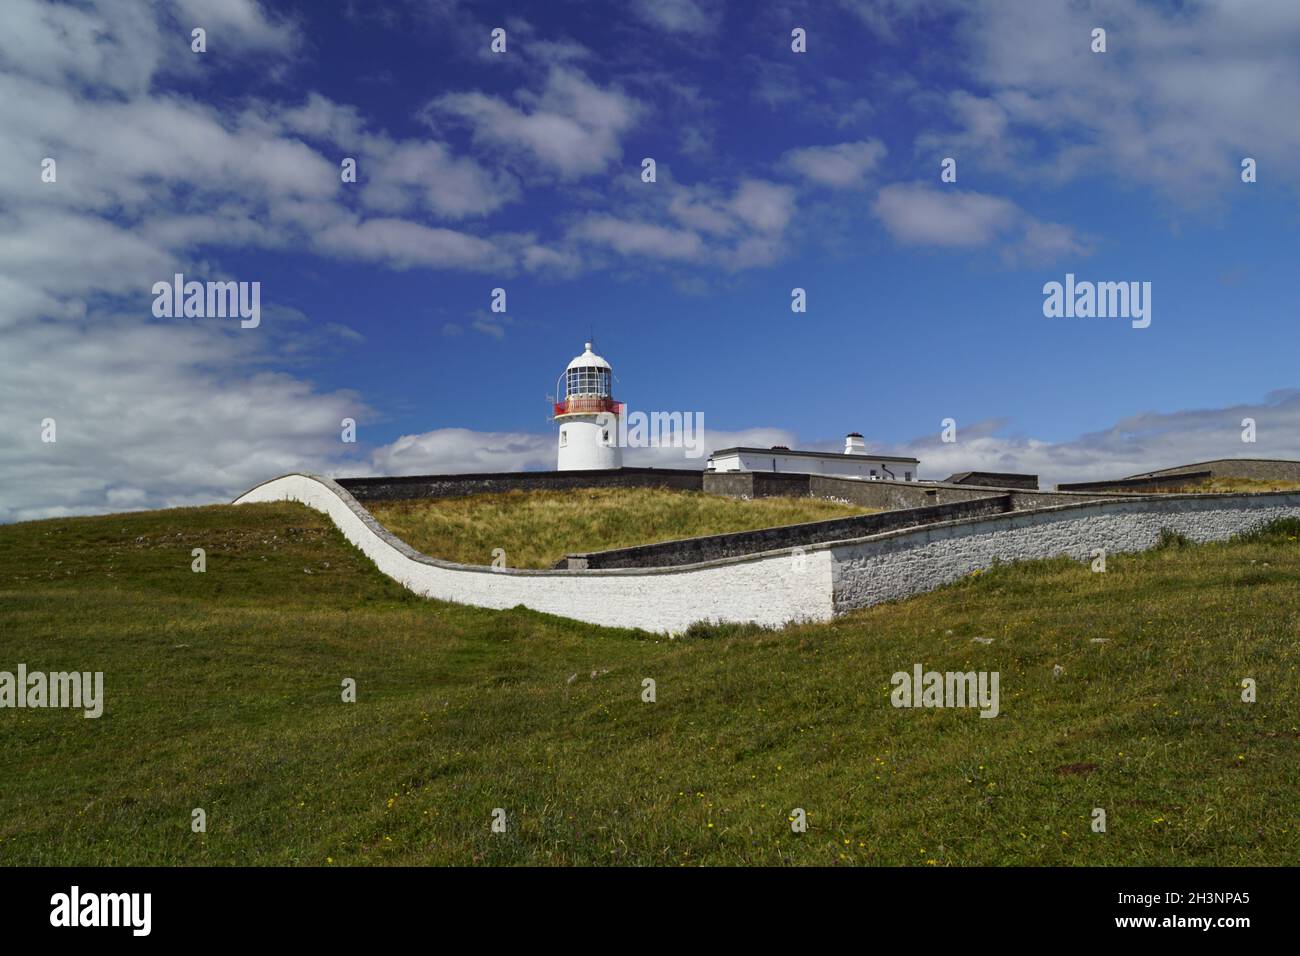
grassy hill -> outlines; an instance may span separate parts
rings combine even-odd
[[[696,492],[655,489],[586,488],[561,491],[531,491],[449,498],[369,503],[367,509],[399,537],[425,554],[463,563],[490,565],[494,548],[505,550],[507,567],[550,568],[568,553],[611,549],[696,536],[736,532],[871,513],[871,509],[812,498],[774,497],[743,500]]]
[[[103,670],[107,707],[99,721],[56,710],[0,710],[0,863],[49,864],[1279,864],[1300,862],[1299,546],[1294,528],[1238,542],[1111,558],[1105,575],[1066,560],[1002,567],[919,598],[785,631],[704,627],[677,641],[589,626],[521,610],[495,612],[419,600],[383,577],[319,515],[298,505],[273,503],[55,520],[0,527],[0,670]],[[901,710],[889,706],[889,676],[918,662],[928,668],[1000,670],[1003,715],[990,721],[969,710]],[[806,809],[810,831],[794,835],[786,819],[794,807]],[[1259,703],[1240,702],[1241,678],[1258,681]],[[1091,808],[1107,809],[1108,833],[1090,832]],[[207,549],[207,573],[190,571],[192,547]],[[343,678],[357,679],[358,703],[340,702]],[[208,833],[190,832],[192,808],[206,809]],[[641,703],[642,678],[656,679],[658,703]],[[489,832],[496,807],[508,811],[506,834]]]

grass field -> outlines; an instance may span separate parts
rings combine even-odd
[[[1300,548],[1294,527],[1254,540],[1111,557],[1105,575],[1066,559],[997,568],[923,597],[785,631],[706,626],[675,642],[521,611],[495,612],[420,600],[378,574],[321,516],[298,505],[270,503],[56,520],[0,527],[0,669],[104,671],[106,712],[96,721],[62,710],[0,710],[0,864],[905,864],[1294,864],[1300,861],[1300,648]],[[988,721],[972,710],[909,710],[890,707],[890,674],[912,668],[999,670],[1002,716]],[[787,818],[795,807],[806,809],[809,832],[792,834]],[[1258,703],[1240,701],[1241,678],[1258,681]],[[191,572],[191,548],[207,549],[207,573]],[[356,678],[358,703],[341,702],[340,681]],[[1107,810],[1107,833],[1090,832],[1093,807]],[[207,811],[207,833],[190,832],[194,807]],[[657,703],[640,701],[644,677],[657,681]],[[489,831],[493,808],[506,810],[507,832]]]
[[[588,488],[563,491],[514,492],[464,497],[368,503],[367,508],[396,535],[426,555],[469,564],[491,564],[494,548],[506,551],[506,566],[522,568],[551,568],[568,553],[610,549],[696,536],[743,531],[871,513],[870,509],[820,499],[775,497],[743,500],[702,493],[659,489]]]

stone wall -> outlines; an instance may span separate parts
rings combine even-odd
[[[1198,541],[1221,540],[1281,517],[1300,518],[1300,493],[1125,496],[1040,509],[958,519],[863,537],[712,560],[686,566],[536,571],[461,565],[421,555],[387,531],[338,482],[294,473],[263,483],[236,500],[236,504],[295,500],[327,514],[349,541],[375,562],[380,571],[414,592],[431,598],[491,608],[525,607],[597,624],[677,634],[696,621],[735,621],[777,626],[804,620],[825,620],[837,613],[923,592],[1003,561],[1065,556],[1086,561],[1098,547],[1112,554],[1146,549],[1155,544],[1163,527]]]
[[[884,479],[874,481],[796,473],[738,472],[711,473],[692,469],[624,468],[620,469],[343,478],[336,481],[359,501],[383,501],[461,496],[486,493],[604,487],[656,487],[709,493],[747,499],[776,496],[824,498],[881,510],[915,509],[991,497],[1011,490],[1015,508],[1033,508],[1070,501],[1093,500],[1099,495],[1078,496],[954,484],[910,482]]]
[[[599,487],[654,487],[699,491],[703,486],[703,471],[689,469],[622,468],[621,469],[520,472],[390,477],[340,478],[336,482],[359,501],[381,501],[463,496],[472,494]]]
[[[729,472],[704,472],[702,486],[704,491],[714,494],[747,499],[766,497],[809,497],[810,482],[815,476],[803,473],[733,471]]]
[[[932,507],[891,511],[749,531],[698,537],[633,547],[569,555],[556,566],[573,569],[668,567],[699,563],[730,557],[798,547],[877,534],[887,531],[960,518],[1004,513],[1012,509],[1011,495],[994,496]]]
[[[1059,492],[1084,491],[1119,492],[1138,493],[1185,487],[1207,481],[1213,476],[1209,470],[1173,474],[1166,476],[1153,476],[1106,481],[1060,484],[1056,485]]]
[[[1091,559],[1095,549],[1104,549],[1109,554],[1146,550],[1156,544],[1165,527],[1197,542],[1223,540],[1280,517],[1300,517],[1300,493],[1281,492],[1255,495],[1172,495],[1108,500],[948,523],[881,535],[870,539],[833,545],[833,604],[838,613],[924,592],[1002,562],[1066,556],[1079,560]]]
[[[1300,461],[1291,460],[1253,459],[1221,459],[1201,462],[1129,476],[1135,478],[1165,476],[1190,472],[1209,471],[1215,478],[1240,478],[1272,481],[1300,481]]]
[[[1028,491],[1008,488],[1003,489],[936,482],[864,481],[817,476],[811,476],[810,491],[812,495],[880,509],[899,509],[925,507],[979,499],[1009,493],[1015,510],[1030,509],[1095,500],[1111,496],[1092,494],[1072,494],[1047,491]]]
[[[886,480],[864,481],[813,475],[809,491],[812,496],[844,501],[866,507],[881,509],[911,509],[976,500],[996,495],[997,491],[986,488],[938,485],[930,483],[907,482]]]

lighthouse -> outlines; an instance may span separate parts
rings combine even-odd
[[[606,360],[593,352],[592,343],[587,342],[582,354],[572,360],[561,377],[564,387],[557,382],[557,395],[563,395],[562,400],[555,403],[553,419],[560,424],[558,439],[558,470],[573,470],[618,469],[622,467],[621,450],[618,442],[619,420],[623,413],[623,405],[612,398],[612,368]]]

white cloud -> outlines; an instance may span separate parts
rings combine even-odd
[[[229,501],[232,496],[269,476],[300,468],[326,472],[345,466],[348,456],[339,435],[343,416],[363,421],[374,413],[349,392],[321,392],[302,380],[266,369],[271,328],[266,317],[256,332],[209,319],[182,326],[142,321],[138,318],[99,314],[80,321],[25,323],[5,330],[6,373],[0,383],[0,488],[0,522],[63,515]],[[55,419],[57,442],[41,442],[42,420]]]
[[[791,187],[761,179],[742,178],[729,195],[709,185],[686,187],[674,183],[665,168],[652,198],[632,203],[627,215],[589,214],[573,223],[567,234],[569,241],[604,247],[623,255],[653,261],[719,265],[732,271],[771,264],[785,252],[784,234],[795,209],[795,192]]]
[[[371,462],[373,473],[387,475],[404,475],[551,470],[555,468],[557,451],[554,436],[515,432],[480,432],[459,428],[446,428],[415,435],[404,436],[374,452]]]
[[[958,428],[958,443],[944,444],[935,436],[893,446],[890,450],[919,457],[926,478],[943,478],[954,472],[973,470],[1009,471],[1039,474],[1042,488],[1060,483],[1114,479],[1163,468],[1222,458],[1275,458],[1300,460],[1300,391],[1288,390],[1268,394],[1263,401],[1220,408],[1163,413],[1148,412],[1130,416],[1109,427],[1065,442],[1051,442],[1025,437],[1004,437],[998,434],[1004,428],[1004,422],[984,422]],[[1241,420],[1254,417],[1258,425],[1257,444],[1241,442]]]
[[[414,208],[422,208],[449,219],[460,219],[492,212],[520,196],[520,188],[514,177],[492,172],[471,159],[453,156],[445,146],[435,141],[398,143],[384,138],[371,138],[362,152],[366,175],[362,193],[363,201],[371,208],[388,213],[401,212]]]
[[[904,243],[945,246],[984,246],[1013,224],[1017,217],[1017,207],[1008,200],[979,193],[954,190],[941,190],[921,184],[891,184],[880,191],[873,205],[873,211],[895,238]]]
[[[516,95],[522,106],[513,105],[500,98],[477,92],[444,94],[431,103],[434,113],[457,117],[469,124],[476,143],[487,149],[505,148],[539,162],[564,178],[573,178],[602,171],[621,155],[621,137],[630,129],[643,107],[635,100],[618,90],[604,90],[590,81],[580,70],[567,66],[551,66],[541,95],[525,90]]]
[[[49,5],[38,8],[19,0],[13,28],[0,35],[0,204],[7,228],[0,240],[0,273],[26,288],[23,301],[49,303],[69,294],[129,291],[192,263],[200,250],[295,247],[338,258],[375,262],[396,268],[511,269],[516,263],[515,245],[427,222],[429,216],[449,221],[488,214],[519,197],[519,184],[434,140],[398,140],[368,129],[358,110],[314,93],[289,106],[259,100],[219,107],[155,88],[163,73],[174,23],[139,19],[148,5],[105,0],[85,6]],[[255,2],[227,0],[203,6],[213,48],[220,41],[222,61],[294,48],[296,33],[264,17]],[[342,184],[338,159],[348,154],[360,160],[360,183]],[[34,172],[35,156],[57,160],[58,182],[44,184]]]
[[[342,322],[315,326],[264,288],[262,323],[255,331],[217,320],[154,320],[151,284],[181,271],[191,278],[266,280],[267,276],[230,276],[212,256],[227,249],[289,248],[396,268],[512,269],[535,240],[522,236],[484,237],[428,222],[428,215],[454,219],[489,213],[516,196],[517,184],[434,141],[398,140],[368,129],[358,110],[313,93],[289,106],[258,100],[216,107],[161,88],[169,72],[194,69],[186,39],[169,16],[191,17],[186,9],[111,0],[77,5],[13,2],[0,37],[0,315],[6,370],[0,381],[0,520],[227,500],[253,483],[286,470],[345,470],[362,452],[340,441],[341,418],[373,418],[363,401],[346,391],[322,391],[304,379],[271,369],[298,366],[318,353],[351,348],[363,337]],[[296,47],[296,37],[244,0],[222,0],[193,14],[208,31],[210,56],[230,66],[253,54],[265,61]],[[340,182],[338,159],[345,154],[361,157],[362,181],[350,189]],[[36,161],[47,154],[58,161],[58,181],[41,183]],[[57,421],[57,443],[39,440],[44,418]],[[388,165],[394,171],[386,184],[367,192]]]
[[[1008,261],[1023,259],[1048,261],[1067,255],[1088,255],[1089,247],[1069,226],[1041,222],[1023,212],[1017,205],[1006,199],[976,192],[916,183],[895,183],[881,189],[872,207],[873,212],[895,239],[905,244],[957,248],[999,247]]]
[[[95,10],[64,3],[57,4],[33,0],[7,0],[4,7],[5,27],[0,33],[0,60],[8,72],[28,76],[45,83],[92,84],[125,94],[146,90],[162,59],[159,31],[151,10],[143,4],[122,0]]]
[[[696,36],[710,34],[716,30],[721,11],[719,4],[702,0],[634,0],[632,7],[634,14],[646,23],[670,33]]]
[[[728,204],[735,216],[752,228],[763,233],[781,233],[785,228],[794,212],[794,190],[787,186],[756,179],[744,179]]]
[[[956,7],[967,0],[839,0],[840,6],[854,14],[875,33],[881,38],[893,42],[909,32],[919,32],[920,27],[928,18],[949,8]]]
[[[861,189],[865,184],[866,178],[876,167],[887,151],[883,143],[876,139],[864,141],[850,142],[833,145],[800,148],[787,152],[783,158],[783,163],[808,181],[836,189]]]
[[[691,232],[648,223],[623,220],[604,215],[592,215],[579,222],[570,232],[571,237],[578,240],[597,243],[611,248],[625,256],[644,256],[661,260],[694,260],[700,255],[702,244],[699,236]]]
[[[377,218],[362,221],[341,218],[315,237],[315,243],[321,250],[346,258],[356,258],[384,263],[399,269],[420,266],[486,271],[508,269],[510,262],[508,255],[491,242],[465,233],[438,227],[431,227],[401,219]]]
[[[1209,0],[1174,10],[1167,5],[1104,0],[1079,5],[1058,0],[1028,4],[1013,0],[980,0],[954,7],[967,72],[981,93],[955,92],[947,99],[954,129],[929,131],[920,142],[957,144],[971,161],[1013,171],[1018,178],[1035,175],[1056,179],[1108,173],[1123,180],[1150,184],[1179,200],[1203,199],[1240,185],[1236,175],[1241,156],[1251,155],[1270,168],[1272,178],[1300,187],[1300,65],[1294,53],[1300,40],[1300,6],[1291,0]],[[1094,55],[1088,45],[1095,25],[1108,28],[1108,52]]]
[[[294,50],[298,45],[298,31],[290,24],[270,20],[256,0],[174,0],[179,20],[188,30],[198,27],[204,28],[208,35],[208,50],[218,55],[231,48],[259,53],[277,51],[284,52]]]

